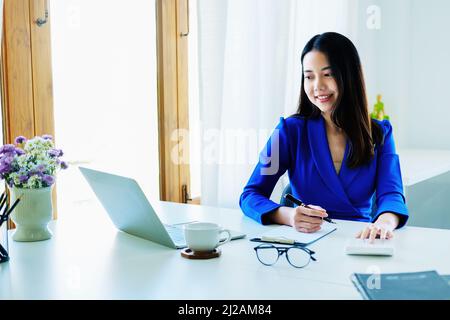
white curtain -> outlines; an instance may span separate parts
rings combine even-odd
[[[301,79],[301,51],[308,40],[316,34],[328,31],[335,31],[347,35],[351,40],[356,34],[356,22],[357,0],[198,0],[199,96],[202,140],[201,185],[202,204],[222,207],[237,208],[240,195],[256,163],[259,153],[281,116],[287,117],[296,111]],[[271,197],[278,202],[282,188],[286,183],[285,177],[277,186]]]

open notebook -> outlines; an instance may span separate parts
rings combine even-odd
[[[260,239],[252,239],[253,241],[286,244],[292,244],[306,246],[311,244],[331,233],[337,229],[335,225],[327,223],[323,223],[319,231],[312,233],[305,233],[296,231],[293,227],[284,225],[272,229],[262,235]]]

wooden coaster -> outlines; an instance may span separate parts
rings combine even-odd
[[[188,259],[207,259],[216,258],[220,256],[222,251],[218,248],[217,248],[212,251],[208,251],[196,252],[188,248],[186,248],[181,251],[181,256]]]

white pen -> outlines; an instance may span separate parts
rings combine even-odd
[[[261,237],[261,241],[274,242],[286,244],[295,244],[295,241],[290,239],[283,238],[279,238],[263,236]]]

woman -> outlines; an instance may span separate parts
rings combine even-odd
[[[255,169],[240,198],[240,206],[245,214],[263,224],[275,223],[293,226],[297,231],[310,233],[320,230],[324,218],[341,219],[372,222],[363,228],[355,237],[372,240],[376,238],[389,239],[393,237],[393,231],[405,225],[409,214],[406,208],[398,156],[395,150],[391,125],[388,120],[380,121],[369,118],[362,68],[358,53],[351,41],[341,34],[329,32],[315,36],[306,44],[301,57],[303,71],[298,110],[296,114],[286,119],[282,118],[262,153]],[[302,206],[295,208],[284,207],[268,199],[275,185],[287,169],[293,195],[308,205],[311,209]],[[373,194],[378,210],[371,216]]]

